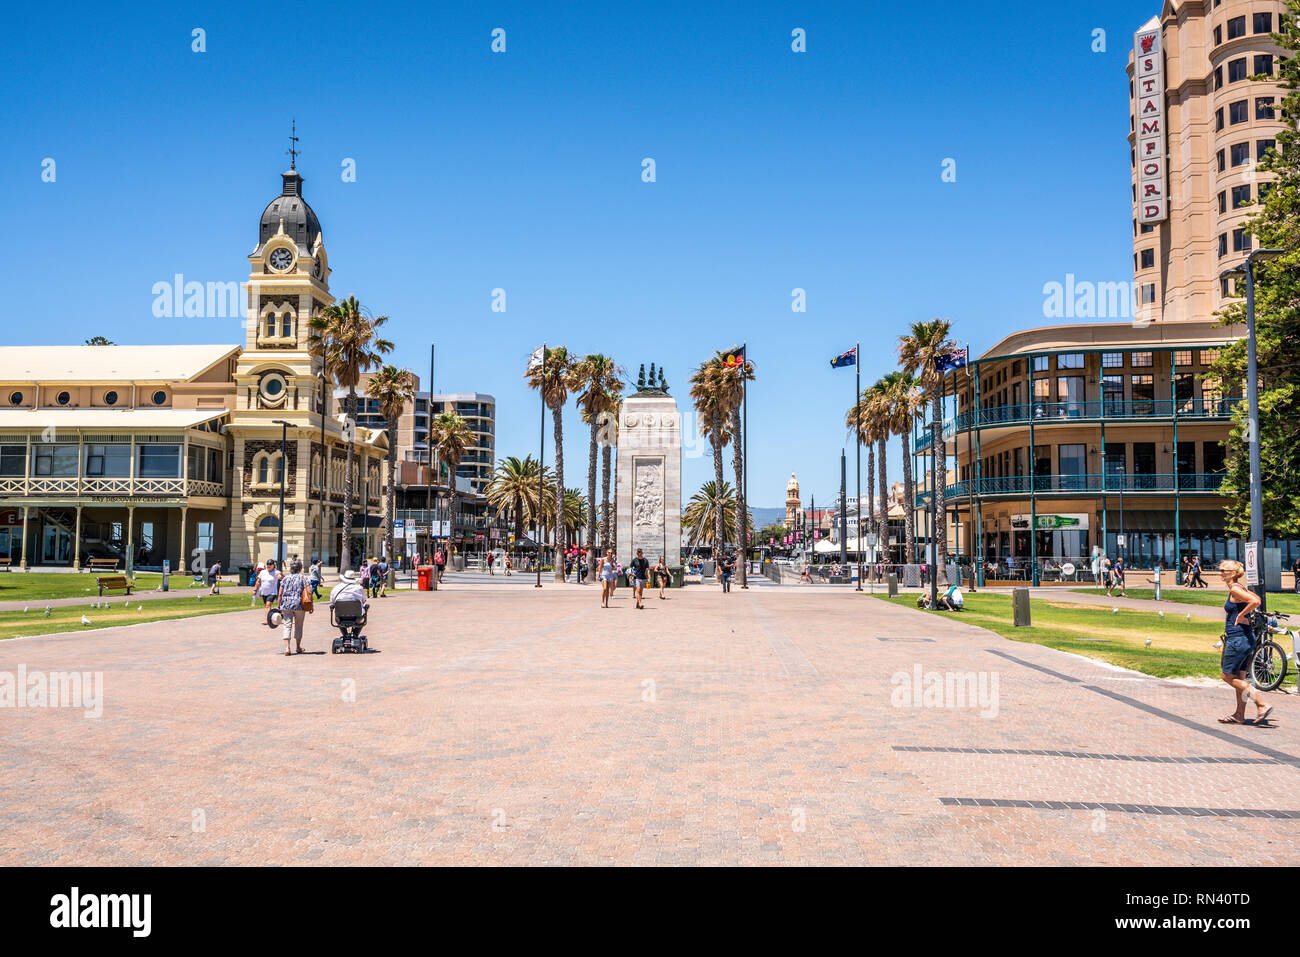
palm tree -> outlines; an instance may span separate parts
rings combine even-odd
[[[733,468],[736,485],[737,512],[740,524],[736,531],[738,546],[741,552],[741,559],[738,564],[740,587],[747,587],[746,558],[748,551],[748,513],[744,490],[744,456],[741,414],[746,382],[754,380],[753,364],[746,359],[742,359],[733,365],[727,365],[724,361],[725,381],[728,389],[727,406],[729,411],[730,431],[733,437]]]
[[[941,420],[943,415],[942,395],[945,373],[939,368],[941,360],[956,350],[956,345],[948,336],[952,323],[947,319],[937,318],[912,324],[910,334],[900,337],[898,353],[902,370],[908,374],[918,376],[921,386],[929,395],[934,416]],[[945,447],[940,433],[932,444],[931,454],[938,474],[933,484],[936,550],[938,558],[935,571],[937,584],[942,587],[948,584],[946,571],[947,549],[947,518],[945,497],[946,469]]]
[[[872,516],[875,510],[875,435],[877,427],[871,402],[871,394],[869,389],[863,391],[846,415],[846,425],[852,435],[866,447],[868,456],[867,470],[868,492],[865,516],[859,501],[859,535],[864,528],[870,534]],[[877,556],[883,555],[888,543],[879,534],[877,529]]]
[[[486,499],[498,512],[507,514],[513,523],[516,543],[522,541],[524,524],[536,517],[538,500],[538,461],[529,455],[522,460],[513,456],[505,458],[497,464],[494,475],[485,490]]]
[[[599,432],[603,422],[602,414],[607,412],[612,399],[623,389],[621,371],[610,357],[598,353],[587,355],[574,366],[574,388],[582,391],[578,401],[583,420],[589,423],[590,431],[587,504],[586,508],[589,577],[594,583],[596,576],[596,550],[595,546],[597,526],[596,492],[597,480],[597,455]]]
[[[453,412],[442,412],[431,419],[429,440],[430,448],[437,460],[444,464],[448,471],[448,490],[454,494],[456,473],[466,451],[475,441],[475,437],[462,417]]]
[[[613,448],[617,446],[622,402],[621,397],[613,394],[608,408],[602,415],[602,428],[604,435],[602,446],[602,481],[600,523],[600,540],[602,550],[616,549],[616,523],[613,518],[610,499],[611,481],[611,462]]]
[[[727,370],[721,355],[716,355],[700,365],[689,381],[691,385],[690,394],[697,412],[701,432],[709,438],[713,453],[715,478],[714,487],[724,488],[722,449],[731,438],[728,402],[730,393]],[[718,497],[714,502],[714,528],[709,540],[713,545],[715,561],[719,558],[718,552],[726,545],[726,529],[722,499]]]
[[[723,539],[728,534],[735,534],[737,527],[737,502],[735,493],[730,484],[726,482],[716,483],[711,481],[703,484],[690,500],[683,513],[682,526],[691,532],[689,541],[693,544],[705,544],[717,548],[717,528],[713,518],[720,510],[724,516],[724,526]],[[746,516],[752,521],[753,516]]]
[[[97,335],[84,340],[84,344],[90,346],[108,346],[115,345],[116,343],[100,335]]]
[[[367,385],[366,395],[377,402],[380,415],[385,419],[389,445],[388,454],[388,480],[385,492],[386,535],[388,559],[390,563],[390,580],[395,574],[392,564],[395,554],[394,528],[397,457],[397,422],[408,404],[415,397],[415,380],[411,371],[387,364],[372,376]]]
[[[327,377],[348,391],[346,412],[350,419],[355,415],[357,395],[356,388],[363,373],[380,364],[383,355],[393,350],[393,343],[379,336],[378,331],[388,320],[387,316],[368,317],[354,295],[326,308],[309,320],[309,351],[322,361]],[[343,520],[340,569],[351,568],[351,536],[354,493],[354,464],[355,444],[354,429],[347,429]]]
[[[917,412],[925,406],[927,400],[916,378],[902,371],[895,371],[886,375],[880,382],[880,407],[886,429],[900,437],[903,460],[903,487],[905,502],[915,501],[914,479],[912,469],[910,440]],[[916,563],[915,512],[914,508],[906,508],[904,516],[907,563]]]
[[[564,489],[563,460],[563,435],[562,412],[574,383],[573,378],[574,361],[564,345],[546,349],[543,362],[529,368],[525,375],[531,388],[540,390],[544,404],[552,410],[555,448],[555,503],[554,507],[556,559],[555,564],[555,581],[560,584],[564,581],[563,568],[562,543],[564,536],[562,518]]]

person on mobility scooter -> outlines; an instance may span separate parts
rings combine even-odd
[[[367,620],[368,607],[365,592],[354,571],[349,569],[342,572],[340,584],[332,588],[329,601],[332,624],[340,630],[340,636],[333,640],[332,652],[336,654],[345,651],[366,652],[368,648],[367,639],[360,633]]]

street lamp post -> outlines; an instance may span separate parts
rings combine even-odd
[[[280,447],[279,470],[279,514],[278,518],[276,560],[282,571],[285,563],[283,539],[285,494],[287,463],[286,452],[288,422],[284,420],[273,420],[273,424],[280,424],[282,428],[282,435]]]
[[[1261,550],[1264,536],[1263,529],[1259,428],[1257,353],[1254,294],[1254,262],[1273,259],[1283,254],[1285,250],[1274,248],[1262,248],[1254,251],[1247,256],[1243,264],[1221,274],[1221,277],[1244,272],[1246,287],[1247,339],[1247,380],[1246,385],[1248,409],[1247,438],[1250,474],[1250,537],[1257,550]],[[1261,576],[1260,583],[1253,588],[1261,599],[1260,611],[1266,611],[1266,590]],[[1262,560],[1262,554],[1256,551],[1257,560]]]

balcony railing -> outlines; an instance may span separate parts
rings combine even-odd
[[[1199,474],[1195,473],[1156,473],[1152,474],[1110,474],[1105,476],[1095,475],[1062,475],[1012,476],[959,481],[945,487],[945,494],[948,499],[967,497],[971,495],[1029,495],[1031,491],[1035,494],[1072,494],[1085,493],[1104,494],[1165,492],[1170,493],[1177,491],[1182,493],[1214,492],[1219,489],[1225,476],[1220,473]],[[921,501],[918,493],[916,505],[921,506]]]
[[[186,496],[225,497],[228,491],[224,482],[178,478],[138,478],[122,477],[100,478],[51,477],[12,477],[0,479],[0,494],[38,497],[43,496],[75,497],[79,496],[134,497],[182,497]]]
[[[997,406],[968,411],[945,421],[943,431],[945,439],[952,438],[956,433],[969,429],[1028,423],[1047,424],[1088,420],[1111,419],[1127,420],[1183,418],[1222,418],[1231,416],[1234,409],[1244,399],[1238,398],[1220,399],[1149,399],[1064,402],[1038,402],[1026,404]],[[931,445],[931,433],[927,430],[916,437],[915,448],[919,453]]]

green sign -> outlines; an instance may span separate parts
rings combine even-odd
[[[1039,515],[1037,518],[1037,527],[1041,529],[1068,528],[1079,527],[1080,523],[1079,519],[1070,517],[1055,515]]]

